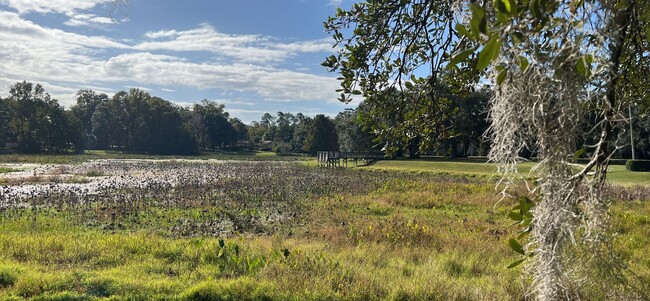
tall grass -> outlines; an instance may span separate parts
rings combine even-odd
[[[506,216],[513,204],[506,202],[495,206],[494,183],[483,180],[422,174],[349,170],[326,170],[290,165],[263,165],[221,166],[219,171],[228,175],[228,179],[217,177],[203,184],[187,185],[172,191],[160,185],[150,189],[121,188],[111,193],[62,200],[66,195],[50,195],[26,207],[14,206],[0,208],[0,300],[407,300],[522,300],[526,284],[520,277],[520,270],[505,267],[519,257],[505,243],[515,232]],[[650,281],[650,226],[650,194],[629,187],[610,190],[611,197],[625,199],[614,203],[612,217],[620,234],[616,242],[617,251],[630,268],[631,282],[641,288]],[[225,221],[238,221],[238,231],[213,232],[209,226]],[[278,216],[267,214],[279,209],[287,219],[265,224],[261,221]],[[165,170],[185,164],[171,162],[156,166]],[[586,288],[585,296],[595,296],[590,287]],[[196,176],[188,172],[188,181]]]

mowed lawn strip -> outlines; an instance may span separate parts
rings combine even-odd
[[[381,160],[368,165],[362,165],[357,168],[376,170],[391,170],[406,171],[425,172],[446,173],[460,175],[488,177],[497,177],[497,166],[493,163],[487,163],[463,161],[442,161],[420,160]],[[635,172],[627,171],[624,165],[610,165],[608,171],[608,179],[611,184],[615,184],[628,186],[639,185],[650,185],[650,172]],[[518,169],[522,175],[527,176],[536,163],[532,162],[520,163]],[[353,167],[353,164],[348,165]]]

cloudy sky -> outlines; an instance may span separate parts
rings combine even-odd
[[[338,86],[335,74],[330,74],[319,64],[333,52],[331,39],[323,30],[322,24],[342,3],[338,0],[134,0],[114,11],[115,0],[0,0],[0,96],[5,97],[13,83],[24,80],[41,83],[50,94],[66,106],[74,105],[76,92],[80,89],[90,89],[108,94],[134,87],[145,89],[153,95],[179,103],[191,103],[206,99],[225,104],[228,112],[246,122],[258,120],[264,112],[300,112],[310,115],[321,113],[333,116],[347,106],[338,102],[334,91]]]

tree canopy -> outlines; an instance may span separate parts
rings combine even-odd
[[[450,99],[438,93],[446,84],[461,92],[470,91],[482,83],[490,86],[493,94],[489,102],[491,160],[498,162],[508,184],[517,172],[516,164],[522,160],[521,153],[527,150],[535,152],[539,160],[537,185],[531,193],[540,199],[531,211],[531,218],[525,218],[525,231],[530,234],[530,241],[521,248],[514,248],[530,258],[527,270],[533,278],[531,290],[539,300],[556,300],[581,297],[580,288],[591,272],[609,270],[610,289],[623,291],[626,282],[619,281],[622,272],[613,255],[607,228],[607,203],[601,196],[609,160],[618,149],[617,134],[624,130],[624,108],[640,106],[649,84],[630,78],[647,72],[648,60],[649,2],[630,0],[504,0],[485,1],[369,0],[354,4],[350,10],[340,10],[324,24],[341,50],[322,64],[340,75],[342,102],[360,94],[367,99],[378,99],[377,111],[371,117],[389,116],[398,122],[387,122],[384,130],[408,137],[443,129],[448,115],[443,113]],[[576,173],[570,159],[578,155],[588,156],[589,162]],[[577,145],[578,133],[592,135],[593,144]],[[583,132],[582,121],[589,113],[594,118],[591,129]],[[576,238],[581,240],[581,251],[576,251]],[[505,185],[504,195],[510,194],[509,185]],[[511,246],[519,246],[515,239]]]

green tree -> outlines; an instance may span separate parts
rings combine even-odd
[[[229,114],[224,110],[225,106],[223,104],[219,104],[207,100],[203,100],[202,104],[194,104],[194,110],[198,115],[201,122],[203,137],[201,147],[215,150],[219,148],[231,147],[237,145],[237,131],[229,121]]]
[[[579,298],[598,299],[611,293],[623,291],[625,282],[619,281],[622,269],[613,256],[607,224],[607,203],[600,194],[606,177],[608,161],[616,147],[612,147],[623,124],[619,122],[633,94],[647,86],[637,83],[635,91],[624,78],[631,74],[641,75],[648,64],[648,31],[650,2],[625,0],[540,0],[451,1],[401,0],[365,1],[353,5],[350,10],[340,10],[324,24],[341,50],[323,63],[326,67],[341,74],[341,100],[348,101],[352,95],[362,95],[368,100],[395,86],[399,92],[419,87],[432,96],[422,99],[436,106],[441,103],[435,93],[443,78],[450,79],[451,85],[469,89],[481,79],[490,83],[494,94],[489,103],[490,137],[491,141],[490,158],[499,163],[506,179],[512,179],[523,149],[534,150],[540,159],[536,193],[540,199],[532,210],[530,241],[517,250],[530,256],[528,270],[533,279],[531,289],[538,300],[555,300]],[[576,151],[576,138],[585,109],[591,109],[597,117],[593,146],[584,145],[590,161],[582,170],[575,172],[570,161]],[[408,128],[419,127],[421,132],[438,129],[445,122],[444,115],[437,115],[434,123],[418,121],[428,118],[427,113],[417,111],[418,106],[384,106],[388,112],[397,112],[412,123],[401,134],[409,136]],[[588,291],[580,281],[595,274],[603,281],[599,287],[592,279]],[[593,104],[591,95],[602,95]],[[502,190],[507,196],[509,184]],[[426,74],[423,78],[414,74]]]
[[[93,132],[92,123],[92,116],[96,110],[97,106],[108,101],[109,99],[108,95],[103,93],[99,94],[92,90],[79,90],[77,93],[77,97],[76,104],[70,108],[72,112],[81,122],[84,130],[86,134],[90,134]]]
[[[7,101],[3,100],[0,96],[0,144],[4,144],[8,138],[9,130],[9,125],[11,117],[11,112],[8,105]]]
[[[11,141],[16,143],[19,151],[30,153],[45,151],[54,152],[62,152],[74,148],[78,151],[83,150],[83,145],[79,143],[78,138],[75,134],[79,129],[80,124],[74,122],[75,120],[59,105],[57,100],[51,98],[40,84],[35,84],[24,81],[12,85],[10,89],[10,97],[2,102],[5,109],[6,130]]]
[[[329,118],[324,115],[320,114],[315,116],[310,125],[304,144],[304,151],[314,154],[318,151],[329,151],[338,150],[338,140],[335,123]]]
[[[170,102],[157,97],[152,97],[147,99],[145,106],[146,110],[143,114],[141,127],[139,132],[140,140],[143,144],[136,149],[153,154],[176,154],[187,155],[197,153],[197,143],[183,125],[180,109],[175,106]]]
[[[368,152],[373,151],[374,141],[373,143],[374,136],[364,129],[359,120],[358,112],[354,109],[346,109],[346,110],[338,114],[335,119],[336,127],[336,131],[338,135],[338,142],[341,151],[348,152]]]
[[[236,144],[248,141],[250,137],[249,138],[248,126],[241,121],[240,119],[236,118],[230,118],[229,121],[236,133]]]
[[[297,113],[295,117],[296,117],[296,122],[291,141],[289,142],[292,152],[297,153],[305,152],[306,147],[305,145],[313,120],[312,118],[305,116],[301,113]]]

